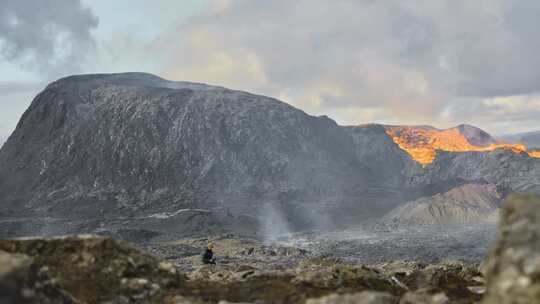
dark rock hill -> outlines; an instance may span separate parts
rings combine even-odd
[[[496,223],[499,210],[505,195],[492,184],[467,184],[455,188],[447,192],[428,197],[424,197],[414,201],[403,204],[397,207],[384,216],[382,223],[386,229],[392,229],[406,227],[413,225],[456,224],[491,222]]]
[[[298,224],[309,224],[311,215],[320,216],[313,209],[326,203],[352,202],[362,204],[358,193],[373,183],[356,156],[354,145],[349,135],[331,119],[310,116],[286,104],[271,98],[199,84],[167,81],[148,74],[131,73],[127,74],[71,76],[53,83],[37,96],[0,152],[0,212],[13,218],[34,216],[44,218],[73,220],[76,227],[64,227],[69,230],[99,228],[105,218],[108,224],[122,218],[138,218],[141,222],[165,215],[183,216],[174,221],[182,225],[194,215],[210,210],[236,215],[241,214],[256,216],[263,205],[270,204],[280,214],[298,214]],[[231,215],[231,222],[241,226],[252,224]],[[84,218],[85,223],[76,223]]]
[[[121,229],[130,238],[164,232],[183,234],[221,232],[260,232],[263,226],[280,227],[279,231],[266,231],[262,233],[279,233],[302,228],[328,228],[344,226],[382,215],[401,203],[442,192],[471,181],[484,181],[517,191],[540,193],[540,160],[503,150],[491,152],[441,153],[433,164],[421,166],[395,144],[380,125],[341,127],[328,117],[314,117],[275,99],[203,84],[167,81],[156,76],[141,73],[70,76],[52,83],[35,98],[14,132],[0,150],[0,230],[3,235],[56,234],[70,232],[94,232],[108,234]],[[478,140],[485,140],[483,133],[471,131]]]
[[[485,146],[489,146],[491,144],[497,143],[497,141],[490,135],[484,131],[474,126],[469,125],[465,124],[462,124],[456,127],[463,136],[468,140],[470,144],[481,147]]]

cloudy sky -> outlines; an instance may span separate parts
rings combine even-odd
[[[339,123],[348,125],[375,122],[395,124],[430,124],[442,128],[462,123],[474,124],[494,134],[540,130],[540,34],[540,0],[411,0],[407,1],[343,0],[256,1],[244,0],[191,1],[185,0],[0,0],[0,144],[5,141],[34,96],[49,82],[66,75],[82,73],[138,71],[150,72],[172,80],[184,80],[209,83],[276,97],[314,115],[328,115]]]

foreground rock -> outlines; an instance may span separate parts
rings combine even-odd
[[[253,243],[253,249],[244,252],[245,248],[239,248],[238,255],[253,255],[261,258],[268,256],[285,258],[290,255],[305,257],[279,267],[276,261],[265,267],[262,263],[243,264],[233,263],[214,265],[195,264],[189,272],[182,273],[170,263],[163,262],[153,256],[107,237],[74,236],[70,237],[47,239],[16,239],[0,241],[0,279],[1,303],[215,303],[324,303],[395,303],[401,299],[418,298],[437,299],[442,297],[456,303],[471,303],[479,300],[481,295],[476,289],[484,285],[477,266],[460,263],[450,263],[433,265],[414,263],[397,262],[371,266],[344,264],[331,259],[310,258],[301,251],[290,249],[274,249]]]
[[[540,299],[540,198],[532,196],[521,196],[513,195],[506,202],[502,213],[499,238],[492,249],[487,262],[488,288],[484,303],[516,304],[521,303],[538,303]]]
[[[335,294],[317,299],[311,299],[306,302],[306,304],[397,304],[398,300],[397,298],[387,293],[377,292],[373,292],[366,291],[358,293],[339,295],[340,294]]]
[[[68,293],[60,288],[55,280],[49,277],[46,269],[41,269],[36,266],[31,258],[25,255],[19,254],[11,254],[6,252],[0,251],[0,303],[4,304],[15,303],[77,303],[77,301]]]
[[[116,303],[128,303],[136,301],[151,303],[163,303],[168,293],[167,291],[180,286],[182,279],[173,266],[128,246],[120,244],[109,238],[79,236],[66,238],[5,240],[0,241],[0,268],[2,272],[0,286],[13,294],[7,303],[19,303],[19,297],[30,303],[99,303],[109,301]]]

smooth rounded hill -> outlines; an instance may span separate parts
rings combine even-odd
[[[188,226],[193,230],[209,228],[205,221],[216,222],[205,211],[219,211],[225,214],[243,214],[256,218],[266,203],[279,210],[274,213],[295,216],[299,224],[318,221],[319,214],[314,206],[323,206],[320,201],[340,203],[354,199],[356,204],[363,204],[356,193],[366,188],[369,179],[355,155],[353,142],[343,129],[330,119],[314,117],[275,99],[203,84],[167,81],[149,74],[129,73],[73,76],[61,79],[51,84],[37,96],[22,117],[15,131],[0,151],[0,195],[3,199],[0,209],[2,214],[15,218],[31,216],[47,218],[50,224],[56,219],[70,219],[74,222],[50,225],[35,224],[39,232],[94,229],[127,218],[142,222],[156,218],[155,214],[175,214],[175,226],[193,218],[193,212],[176,212],[180,210],[194,210],[198,222]],[[250,223],[232,215],[229,222],[233,226],[243,226]]]

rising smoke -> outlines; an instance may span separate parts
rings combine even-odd
[[[274,243],[283,237],[289,236],[291,232],[290,225],[284,215],[282,211],[277,204],[271,203],[265,203],[261,208],[259,212],[260,226],[261,233],[263,237],[264,242],[269,243]]]

